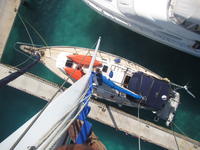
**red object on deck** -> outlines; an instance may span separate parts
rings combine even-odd
[[[92,59],[92,56],[80,55],[67,55],[69,56],[66,56],[74,62],[81,65],[85,66],[89,66]],[[102,66],[102,63],[99,61],[95,60],[93,67],[94,66],[95,67]]]
[[[73,68],[65,67],[64,69],[68,75],[72,78],[76,80],[79,80],[85,73],[81,70],[83,69],[78,70]]]

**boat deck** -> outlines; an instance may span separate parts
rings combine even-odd
[[[6,43],[12,27],[16,14],[20,4],[20,0],[1,0],[0,3],[0,22],[1,20],[0,25],[0,60],[1,58],[1,57],[3,53]]]
[[[92,56],[94,54],[94,50],[92,49],[78,47],[64,46],[54,46],[38,48],[34,47],[33,49],[31,46],[23,45],[23,43],[20,47],[21,50],[30,54],[33,52],[31,51],[38,51],[43,52],[41,59],[42,63],[53,72],[63,79],[67,79],[68,78],[61,70],[56,67],[56,61],[60,53],[66,53],[66,58],[70,53],[71,55],[75,54],[84,55],[88,55]],[[132,71],[140,71],[145,73],[149,75],[159,79],[168,81],[168,79],[160,77],[159,75],[144,67],[134,62],[128,60],[119,56],[118,56],[108,53],[98,50],[97,56],[96,59],[101,62],[109,62],[109,63],[117,58],[121,59],[120,60],[120,63],[116,63],[112,65],[113,69],[113,71],[120,72],[118,69],[124,69],[124,71],[128,68],[127,72],[128,71],[131,74]],[[67,81],[72,84],[74,82],[70,79]]]
[[[90,118],[117,129],[136,137],[140,137],[144,140],[149,142],[171,150],[200,150],[200,142],[194,140],[180,134],[171,131],[167,129],[156,125],[147,121],[145,121],[122,111],[107,105],[91,100],[89,104],[91,107],[91,111],[89,115]],[[58,86],[45,80],[30,74],[25,74],[13,81],[8,84],[13,87],[33,95],[48,101],[58,89]],[[1,79],[15,70],[16,69],[1,64],[0,67],[1,72],[0,73],[0,79]]]

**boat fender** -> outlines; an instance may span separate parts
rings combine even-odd
[[[113,71],[111,70],[109,74],[109,77],[112,78],[113,76]]]
[[[119,58],[117,58],[115,59],[114,60],[115,63],[120,63],[121,61],[121,59]]]

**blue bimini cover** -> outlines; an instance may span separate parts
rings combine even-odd
[[[137,72],[135,73],[134,73],[130,80],[128,85],[128,89],[142,96],[146,99],[142,104],[148,107],[158,110],[164,107],[165,103],[169,100],[171,89],[171,88],[168,82],[166,81],[160,80],[153,77],[145,74],[142,72]],[[130,97],[126,97],[133,100],[135,100]]]

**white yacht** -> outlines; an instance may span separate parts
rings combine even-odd
[[[161,43],[168,45],[179,50],[195,56],[200,57],[200,1],[198,0],[83,0],[86,4],[100,14],[117,23],[133,31],[143,35]]]

